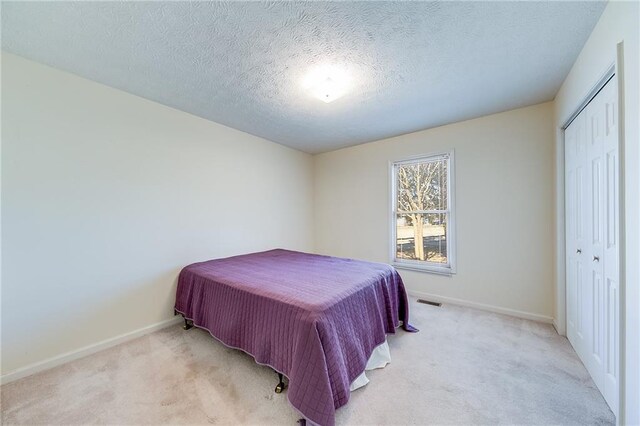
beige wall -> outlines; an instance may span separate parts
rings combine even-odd
[[[181,267],[191,262],[277,247],[312,251],[312,160],[311,156],[84,79],[3,52],[2,65],[2,374],[37,362],[172,318],[176,277]]]
[[[457,274],[451,277],[411,271],[399,271],[410,291],[458,299],[478,305],[489,305],[506,312],[513,311],[538,319],[551,320],[553,304],[553,263],[554,259],[553,204],[554,185],[553,178],[554,138],[552,124],[553,104],[546,103],[331,152],[315,156],[315,231],[316,251],[320,253],[383,262],[389,262],[390,226],[389,161],[455,149],[457,225]]]
[[[618,86],[624,88],[624,102],[621,110],[623,118],[623,148],[625,159],[622,167],[625,183],[625,244],[626,258],[623,270],[626,277],[624,295],[626,316],[623,331],[625,338],[626,377],[623,382],[626,389],[626,400],[621,400],[623,418],[618,419],[627,424],[640,424],[640,332],[640,240],[640,125],[640,87],[639,83],[640,69],[640,2],[610,1],[555,98],[554,125],[556,137],[556,168],[558,177],[557,198],[560,202],[563,198],[563,161],[564,145],[561,127],[580,104],[610,65],[616,63],[618,44],[622,42],[621,50],[625,62],[620,70],[624,80]],[[563,331],[565,294],[562,245],[558,247],[558,285],[556,291],[556,317]],[[562,215],[558,215],[558,226],[560,236],[564,233]]]

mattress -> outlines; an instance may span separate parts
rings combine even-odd
[[[184,268],[179,275],[175,309],[228,346],[240,349],[252,355],[258,363],[268,365],[289,379],[287,396],[292,406],[313,423],[330,426],[335,424],[335,410],[347,403],[350,396],[350,385],[364,370],[375,348],[385,342],[386,334],[395,332],[400,323],[406,331],[417,331],[409,323],[407,295],[399,274],[389,265],[278,249],[193,264]]]

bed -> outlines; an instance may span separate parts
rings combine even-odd
[[[175,310],[196,326],[207,330],[225,345],[242,350],[253,356],[258,363],[269,366],[289,379],[287,395],[289,401],[305,418],[316,424],[331,426],[335,424],[335,410],[349,401],[351,383],[362,374],[374,349],[386,342],[386,334],[395,332],[400,323],[405,331],[418,331],[410,325],[407,297],[400,275],[389,265],[277,249],[268,251],[197,263],[185,267],[179,274]]]

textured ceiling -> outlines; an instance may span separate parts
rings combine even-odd
[[[605,2],[141,2],[2,2],[2,45],[5,50],[267,139],[311,153],[322,152],[554,99],[553,98],[604,8]],[[328,105],[311,96],[302,86],[305,75],[317,66],[334,65],[350,75],[349,93]]]

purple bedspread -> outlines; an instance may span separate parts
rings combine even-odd
[[[386,333],[394,333],[401,319],[407,332],[416,330],[407,323],[409,316],[407,298],[403,283],[397,271],[389,265],[277,249],[269,251],[192,264],[182,269],[178,282],[175,309],[228,346],[241,349],[253,356],[258,363],[269,365],[289,378],[287,394],[290,403],[308,419],[320,425],[334,425],[336,409],[346,404],[350,396],[350,383],[362,373],[374,348],[385,341]]]

